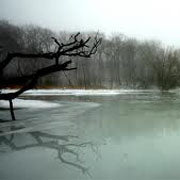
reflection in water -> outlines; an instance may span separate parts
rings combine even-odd
[[[78,136],[68,135],[59,135],[46,133],[46,132],[37,131],[35,132],[30,132],[25,135],[30,135],[30,138],[27,138],[27,141],[25,140],[23,145],[17,145],[21,135],[22,136],[24,135],[20,134],[13,134],[6,136],[1,136],[0,139],[0,146],[4,144],[6,146],[11,150],[14,151],[19,151],[31,148],[41,147],[46,148],[57,151],[57,158],[64,164],[69,165],[80,170],[84,174],[91,176],[89,172],[89,168],[83,165],[82,161],[81,160],[81,148],[91,148],[92,151],[97,154],[98,150],[97,145],[93,144],[92,142],[88,142],[76,143],[74,139],[78,139]],[[71,156],[71,155],[75,157],[74,160],[68,160],[68,155]],[[12,126],[10,131],[17,130],[17,127],[15,128]],[[1,149],[0,152],[4,152]],[[19,127],[18,130],[19,128],[21,129],[23,127]],[[69,154],[66,156],[65,154]]]
[[[17,110],[17,115],[20,121],[5,123],[1,123],[0,128],[1,131],[0,136],[0,179],[5,180],[25,179],[52,180],[57,180],[61,179],[66,180],[80,180],[89,179],[89,176],[84,177],[83,173],[87,174],[90,172],[93,180],[98,180],[103,179],[114,180],[121,179],[125,180],[166,179],[180,179],[180,173],[179,169],[180,163],[180,143],[179,139],[180,135],[180,94],[168,93],[161,94],[156,92],[146,93],[128,94],[110,97],[105,97],[95,96],[89,97],[85,96],[77,97],[72,96],[70,97],[33,97],[36,99],[41,99],[61,104],[60,108],[52,108],[45,110],[36,110],[29,109]],[[7,115],[0,111],[0,118],[7,119]],[[101,157],[96,162],[95,160],[100,150],[101,152]],[[98,144],[98,148],[94,145],[94,141]],[[96,153],[95,159],[92,151]],[[57,160],[53,160],[54,154]],[[22,167],[25,171],[22,173]]]

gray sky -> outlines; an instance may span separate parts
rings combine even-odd
[[[180,47],[180,0],[0,0],[0,18],[9,20],[14,23],[28,24],[31,23],[50,28],[54,30],[83,31],[91,31],[91,30],[104,32],[107,36],[113,33],[122,33],[126,35],[140,39],[154,39],[161,40],[163,43]]]

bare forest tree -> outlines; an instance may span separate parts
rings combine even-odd
[[[1,89],[7,87],[9,87],[13,85],[20,85],[21,87],[20,89],[15,92],[11,93],[1,93],[0,96],[0,100],[5,100],[9,101],[10,110],[11,112],[12,120],[15,120],[15,117],[13,105],[13,99],[17,98],[20,95],[24,92],[35,87],[39,79],[40,78],[48,75],[55,72],[60,71],[68,71],[77,69],[77,67],[71,67],[72,61],[73,60],[69,60],[61,61],[62,56],[71,58],[76,56],[85,58],[89,58],[94,54],[96,53],[97,49],[101,42],[101,40],[102,39],[98,38],[98,35],[92,40],[90,36],[85,39],[82,38],[80,33],[76,33],[78,34],[73,35],[72,34],[67,42],[61,42],[53,36],[52,38],[54,42],[54,51],[46,52],[27,53],[17,52],[8,52],[4,59],[0,63],[0,78],[1,82],[0,87]],[[53,62],[53,65],[52,63],[46,67],[38,68],[34,71],[26,75],[23,74],[22,76],[14,77],[10,77],[6,78],[3,74],[7,66],[16,58],[21,59],[23,59],[23,61],[27,61],[30,59],[39,59],[44,60],[46,59]],[[32,49],[34,46],[33,44]]]

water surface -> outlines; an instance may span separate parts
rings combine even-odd
[[[180,95],[176,92],[168,93],[164,93],[149,91],[138,91],[140,92],[106,95],[71,95],[55,96],[51,95],[45,96],[32,96],[28,95],[21,98],[25,99],[38,100],[60,105],[50,107],[40,108],[35,105],[28,107],[21,108],[16,109],[16,116],[18,120],[15,122],[6,122],[0,124],[0,179],[5,180],[60,180],[58,179],[67,180],[86,179],[99,180],[103,179],[114,180],[120,179],[125,180],[137,179],[138,180],[180,179]],[[10,120],[9,111],[0,109],[0,119],[5,120]]]

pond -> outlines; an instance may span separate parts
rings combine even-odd
[[[17,121],[0,123],[0,180],[6,180],[83,180],[87,179],[98,180],[115,180],[119,179],[126,180],[139,180],[180,179],[180,95],[178,92],[162,93],[155,91],[130,91],[125,93],[103,94],[66,94],[60,95],[54,94],[32,94],[27,94],[21,97],[19,101],[21,105],[15,111]],[[0,120],[10,120],[9,110],[1,108],[0,115]]]

